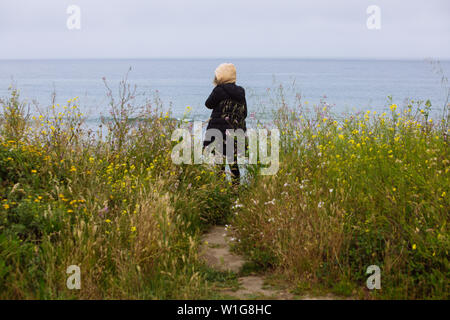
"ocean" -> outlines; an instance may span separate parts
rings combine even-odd
[[[78,96],[80,108],[88,115],[88,122],[98,123],[101,115],[108,116],[108,99],[103,77],[116,94],[119,82],[131,67],[128,77],[130,83],[137,86],[138,99],[151,99],[157,94],[160,98],[165,109],[171,109],[173,117],[182,118],[188,105],[192,110],[187,117],[193,120],[206,120],[211,112],[203,104],[213,88],[212,82],[216,66],[223,62],[233,62],[237,69],[237,83],[246,89],[249,113],[264,113],[269,118],[275,105],[270,97],[281,84],[285,90],[288,100],[292,102],[296,94],[301,94],[302,101],[312,105],[325,101],[335,112],[373,110],[381,111],[387,110],[388,104],[387,96],[392,96],[394,102],[400,106],[404,103],[405,99],[430,100],[432,104],[432,113],[439,116],[445,103],[446,91],[441,85],[441,76],[434,71],[430,63],[425,61],[343,60],[273,59],[156,59],[134,60],[120,59],[122,60],[0,60],[0,97],[9,96],[8,88],[12,84],[19,89],[22,97],[28,101],[35,101],[42,107],[51,105],[52,92],[56,92],[56,103],[65,104],[68,99]],[[450,74],[450,61],[442,61],[441,66],[446,75]]]

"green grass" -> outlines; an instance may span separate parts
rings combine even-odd
[[[423,299],[447,299],[449,291],[449,271],[448,252],[450,247],[448,219],[449,209],[449,168],[448,131],[446,119],[432,121],[428,116],[431,103],[410,102],[402,110],[390,102],[390,112],[379,114],[368,111],[358,115],[339,116],[333,114],[324,106],[308,112],[302,107],[294,109],[284,106],[276,112],[276,124],[282,133],[280,169],[276,175],[257,178],[248,191],[239,198],[240,207],[236,210],[232,224],[239,242],[238,250],[254,262],[283,274],[300,288],[323,287],[338,294],[364,296],[366,279],[366,270],[369,265],[378,265],[381,269],[382,290],[370,292],[368,298]]]
[[[207,285],[197,253],[201,233],[228,211],[233,200],[230,183],[213,168],[173,165],[170,156],[172,145],[170,135],[179,122],[172,120],[169,114],[150,109],[141,112],[138,123],[132,126],[128,120],[133,111],[125,104],[127,92],[119,104],[112,103],[112,122],[106,123],[107,135],[99,138],[104,132],[99,131],[96,139],[82,127],[83,119],[75,100],[69,100],[65,106],[53,105],[40,116],[27,117],[17,91],[13,90],[10,98],[1,101],[0,138],[0,298],[15,299],[108,299],[112,298],[153,299],[194,298],[207,296]],[[70,290],[66,288],[66,268],[71,265],[80,265],[82,290]]]
[[[181,124],[157,107],[133,108],[134,94],[130,87],[123,83],[120,98],[110,102],[111,118],[94,134],[83,128],[84,117],[79,111],[76,99],[69,100],[65,106],[53,105],[34,117],[26,115],[27,105],[21,102],[18,91],[13,88],[9,98],[0,101],[0,299],[181,299],[230,298],[219,293],[225,288],[238,289],[237,277],[255,272],[270,273],[280,287],[292,289],[294,293],[317,292],[364,298],[448,299],[449,285],[449,174],[448,131],[446,119],[430,122],[428,115],[431,104],[409,103],[401,110],[394,105],[387,114],[366,113],[340,117],[321,107],[316,110],[292,109],[283,104],[275,115],[275,124],[281,130],[280,169],[275,176],[258,176],[258,166],[250,167],[249,184],[236,193],[229,180],[223,177],[216,168],[199,165],[173,165],[170,156],[174,143],[170,141],[171,132]],[[201,235],[210,225],[230,221],[237,240],[234,249],[250,259],[240,275],[215,271],[205,266],[198,256]],[[366,293],[366,268],[373,263],[381,267],[382,291]],[[81,269],[81,290],[68,290],[66,268],[77,264]]]

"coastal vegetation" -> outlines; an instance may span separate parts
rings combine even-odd
[[[272,276],[273,281],[285,284],[296,296],[308,292],[332,292],[339,296],[369,299],[449,299],[449,191],[448,111],[440,118],[431,119],[431,101],[408,101],[401,106],[388,99],[386,112],[367,111],[350,114],[334,114],[326,103],[310,106],[299,97],[289,104],[282,87],[276,89],[276,110],[271,124],[254,121],[257,126],[274,126],[280,129],[280,168],[274,176],[259,176],[260,164],[249,166],[245,183],[237,190],[219,168],[206,165],[174,165],[171,160],[171,133],[185,121],[173,119],[158,99],[136,106],[134,89],[123,81],[117,97],[108,88],[110,115],[97,130],[88,129],[75,97],[63,105],[52,104],[44,110],[29,112],[30,106],[21,99],[18,89],[12,87],[10,96],[0,99],[0,299],[199,299],[222,298],[216,284],[233,282],[233,275],[210,270],[198,256],[201,236],[212,224],[227,224],[233,241],[233,249],[252,261],[246,268]],[[375,264],[381,268],[381,289],[368,291],[366,268]],[[81,290],[71,290],[66,287],[67,267],[78,265],[81,271]]]

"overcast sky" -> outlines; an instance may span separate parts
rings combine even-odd
[[[370,58],[421,59],[429,57],[450,60],[450,0],[317,0],[311,1],[289,0],[144,0],[0,0],[0,59],[21,58],[144,58],[167,57],[290,57],[313,58]],[[369,30],[365,24],[369,15],[365,12],[369,5],[378,5],[381,11],[381,30]],[[70,5],[78,5],[81,11],[81,30],[69,30],[65,24],[69,16],[66,11]]]

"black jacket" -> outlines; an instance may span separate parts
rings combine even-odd
[[[212,111],[207,129],[218,129],[224,134],[227,129],[241,129],[246,130],[247,105],[245,95],[245,91],[242,87],[238,86],[234,83],[228,83],[226,84],[222,84],[215,87],[205,103],[206,107],[213,110]]]

